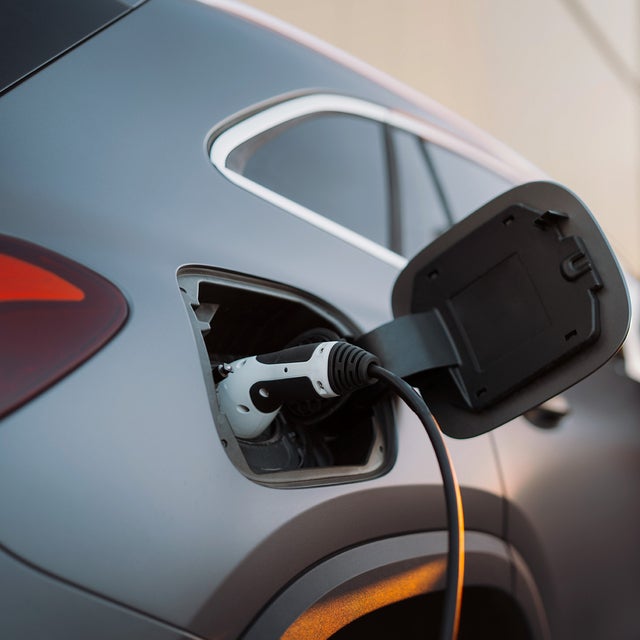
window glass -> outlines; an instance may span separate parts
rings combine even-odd
[[[392,133],[395,161],[396,159],[398,196],[401,214],[400,232],[402,253],[408,257],[416,253],[445,231],[450,225],[431,170],[429,167],[422,141],[414,135],[399,129],[393,129]]]
[[[436,145],[427,144],[427,149],[433,162],[434,168],[443,190],[450,211],[455,221],[459,221],[490,200],[512,187],[512,183],[470,160]]]
[[[127,3],[118,0],[3,0],[0,12],[0,92],[50,60],[61,54],[67,49],[128,10]]]
[[[266,132],[236,148],[227,158],[227,166],[255,182],[315,212],[323,215],[383,245],[388,247],[389,233],[387,164],[382,125],[374,121],[346,114],[321,114],[300,119]]]

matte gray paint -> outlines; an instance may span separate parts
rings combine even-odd
[[[571,411],[555,429],[541,431],[522,418],[495,432],[508,494],[508,537],[527,561],[546,605],[555,638],[635,638],[640,634],[637,604],[640,600],[640,555],[636,546],[640,536],[640,502],[637,495],[640,482],[640,384],[623,376],[621,362],[614,361],[563,394],[571,405]]]
[[[14,640],[31,640],[43,638],[63,638],[67,640],[111,640],[115,638],[135,638],[139,640],[200,640],[196,636],[151,620],[142,615],[81,591],[26,566],[5,553],[0,552],[0,622],[3,638]]]
[[[229,462],[218,440],[209,409],[193,334],[174,277],[181,264],[198,263],[256,274],[302,288],[339,307],[365,330],[390,319],[389,298],[396,272],[387,265],[231,185],[211,167],[204,148],[206,134],[215,123],[240,108],[282,92],[315,85],[354,93],[385,103],[405,104],[349,71],[271,33],[187,1],[153,0],[5,96],[0,106],[0,140],[3,231],[48,246],[94,269],[120,286],[130,302],[131,316],[123,331],[103,351],[37,399],[5,419],[0,430],[0,541],[7,549],[51,573],[195,633],[233,639],[280,588],[314,562],[348,546],[384,536],[444,526],[439,474],[420,425],[404,411],[398,421],[398,462],[389,475],[366,483],[300,491],[270,490],[246,480]],[[500,535],[502,523],[501,487],[489,439],[453,450],[466,496],[468,526]],[[291,539],[305,540],[305,544],[292,549]]]
[[[186,0],[152,0],[0,99],[1,229],[66,254],[111,279],[127,294],[132,314],[125,328],[107,347],[65,379],[0,424],[0,543],[52,574],[195,633],[233,639],[279,590],[322,558],[371,539],[444,526],[439,474],[420,425],[402,406],[397,409],[398,461],[388,475],[365,483],[304,490],[274,490],[256,485],[237,472],[224,454],[212,423],[193,334],[174,277],[181,264],[202,263],[275,279],[306,290],[344,311],[365,331],[391,319],[390,290],[397,274],[391,267],[226,182],[209,164],[204,144],[210,128],[239,109],[284,92],[319,86],[419,113],[418,109],[348,70],[270,32]],[[600,460],[604,466],[589,477],[589,467],[579,467],[596,494],[605,488],[608,471],[619,466],[624,493],[637,488],[637,412],[615,427],[613,411],[622,401],[613,387],[605,417],[611,428],[603,428],[587,409],[545,433],[518,419],[496,432],[511,502],[508,532],[541,586],[545,605],[552,604],[551,580],[557,579],[562,594],[579,587],[596,602],[605,598],[611,581],[592,581],[588,562],[603,549],[594,566],[621,570],[625,593],[637,600],[637,555],[627,560],[619,550],[636,532],[636,515],[601,499],[596,511],[581,487],[562,488],[566,458]],[[463,489],[468,527],[503,535],[502,487],[492,451],[493,435],[449,444]],[[577,498],[576,536],[586,544],[565,545],[561,534]],[[608,601],[602,623],[624,621],[628,603]],[[130,632],[118,622],[104,621],[117,638]],[[40,597],[29,582],[22,595],[37,603]],[[598,394],[585,384],[593,406],[602,408]],[[597,637],[597,626],[574,637]],[[547,508],[549,497],[558,496],[553,514]],[[14,569],[0,574],[12,586]],[[571,600],[566,611],[573,617],[577,600]],[[559,571],[579,567],[575,575]]]

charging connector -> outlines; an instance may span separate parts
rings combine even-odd
[[[220,370],[226,376],[217,386],[219,404],[237,437],[250,440],[258,437],[266,430],[285,403],[322,398],[326,399],[345,395],[375,382],[368,372],[371,365],[378,363],[378,358],[359,347],[342,341],[331,341],[292,347],[277,352],[239,359]]]

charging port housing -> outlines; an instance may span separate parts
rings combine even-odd
[[[391,466],[395,453],[390,402],[383,398],[371,402],[370,393],[355,393],[351,397],[317,401],[319,406],[285,407],[264,434],[255,440],[242,440],[234,435],[225,416],[220,410],[215,390],[215,373],[220,365],[248,356],[275,351],[300,343],[350,337],[359,334],[358,328],[335,308],[304,292],[278,283],[236,273],[199,266],[185,266],[178,270],[178,281],[195,335],[213,417],[223,447],[238,470],[257,483],[281,487],[309,486],[362,480],[380,475]]]

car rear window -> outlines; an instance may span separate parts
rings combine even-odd
[[[129,11],[136,2],[124,0],[3,0],[0,18],[0,93],[4,92],[36,70],[115,19]]]

